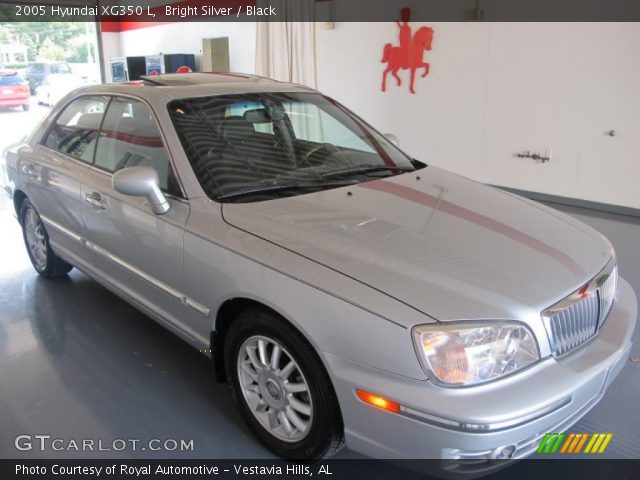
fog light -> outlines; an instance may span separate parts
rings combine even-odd
[[[505,460],[511,458],[514,454],[516,450],[516,445],[509,445],[507,446],[500,447],[492,451],[491,458],[497,460]]]

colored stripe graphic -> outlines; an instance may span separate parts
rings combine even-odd
[[[571,433],[567,435],[555,433],[547,433],[543,438],[537,450],[537,454],[552,454],[556,453],[565,454],[578,454],[582,453],[589,454],[600,454],[604,452],[613,437],[613,433]]]
[[[593,435],[592,439],[589,442],[586,448],[584,453],[589,453],[593,454],[598,453],[603,453],[605,450],[613,435],[610,433],[598,433]]]
[[[543,454],[552,453],[556,453],[562,442],[565,437],[564,433],[559,434],[557,433],[547,433],[541,442],[537,450],[537,453],[545,453]]]
[[[580,441],[576,448],[575,452],[571,452],[574,453],[580,453],[586,441],[589,436],[589,434],[585,433],[583,433]]]
[[[562,449],[561,449],[560,453],[566,453],[567,450],[569,446],[573,441],[573,443],[577,442],[577,434],[571,433],[567,438],[567,439],[563,445]]]
[[[551,435],[550,433],[547,433],[544,437],[540,443],[538,448],[536,452],[539,454],[544,453],[544,450],[547,443]]]
[[[580,453],[581,450],[585,442],[590,435],[586,433],[571,433],[561,449],[560,453],[570,453],[568,454],[576,453]]]

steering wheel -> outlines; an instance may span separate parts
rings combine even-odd
[[[314,155],[323,150],[326,150],[330,154],[336,153],[340,151],[336,146],[330,143],[323,143],[311,149],[305,154],[303,159],[305,163],[310,164],[309,159]]]

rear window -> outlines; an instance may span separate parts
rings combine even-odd
[[[42,74],[46,71],[45,70],[44,64],[30,64],[28,68],[28,74]]]
[[[18,74],[14,74],[6,75],[0,74],[0,86],[11,86],[23,84],[24,82],[23,78],[19,75]]]

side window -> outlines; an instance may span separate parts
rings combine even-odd
[[[80,97],[68,105],[56,119],[43,144],[48,147],[87,163],[93,163],[93,155],[100,125],[107,103],[107,97],[88,96],[90,97]]]
[[[29,66],[27,70],[28,74],[37,74],[37,75],[46,73],[45,72],[45,68],[43,64],[33,64]]]
[[[158,172],[160,186],[165,192],[180,196],[180,190],[170,164],[168,153],[164,147],[160,133],[153,118],[153,114],[145,104],[133,99],[114,97],[109,105],[98,140],[95,158],[95,166],[112,173],[126,167],[137,166],[150,166]]]

